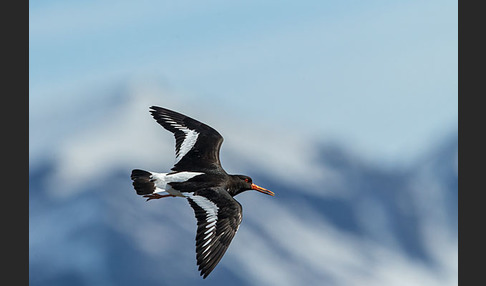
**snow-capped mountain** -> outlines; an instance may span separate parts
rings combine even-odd
[[[231,127],[238,123],[237,118],[225,121],[216,114],[205,113],[206,108],[198,109],[172,97],[159,97],[165,90],[129,89],[115,90],[112,96],[99,101],[89,99],[72,109],[68,107],[57,116],[44,116],[31,112],[31,139],[40,138],[38,146],[31,146],[29,217],[29,260],[31,285],[191,285],[195,284],[230,285],[457,285],[458,258],[457,233],[458,154],[457,133],[443,139],[435,148],[411,165],[390,168],[362,159],[359,155],[338,146],[314,141],[310,135],[266,126],[245,126],[235,132]],[[276,197],[263,196],[255,192],[247,192],[235,197],[243,205],[243,222],[228,251],[211,275],[205,280],[199,277],[195,259],[195,238],[196,222],[193,211],[184,199],[170,198],[147,202],[136,195],[131,185],[130,172],[134,167],[163,172],[170,169],[174,160],[172,135],[153,122],[148,111],[149,105],[159,105],[181,110],[215,127],[225,138],[220,157],[227,172],[251,175],[255,183],[276,192]]]

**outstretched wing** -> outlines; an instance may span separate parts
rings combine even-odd
[[[216,130],[209,126],[196,120],[182,114],[160,107],[152,106],[150,111],[155,120],[166,129],[174,134],[176,141],[176,160],[172,171],[207,171],[211,169],[222,169],[219,157],[219,153],[223,138]]]
[[[198,268],[200,275],[206,278],[216,266],[219,262],[228,248],[240,225],[242,218],[242,206],[230,195],[221,189],[203,189],[186,196],[188,200],[194,210],[197,221],[196,246],[196,256]]]

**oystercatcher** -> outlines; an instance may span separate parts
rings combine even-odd
[[[167,197],[181,197],[186,198],[193,209],[197,220],[196,245],[196,258],[201,277],[205,278],[210,274],[222,258],[239,227],[242,220],[242,205],[232,197],[248,190],[255,190],[274,197],[274,193],[253,183],[250,177],[243,175],[230,175],[225,172],[220,163],[219,153],[223,138],[214,128],[182,114],[160,107],[152,106],[150,111],[155,120],[167,130],[174,134],[176,143],[175,153],[176,157],[174,166],[169,173],[159,173],[136,169],[132,170],[131,177],[137,194],[147,198],[147,201]]]

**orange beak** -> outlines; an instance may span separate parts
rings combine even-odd
[[[268,195],[274,196],[275,194],[271,191],[261,187],[254,184],[251,184],[251,189],[254,190],[255,190]]]

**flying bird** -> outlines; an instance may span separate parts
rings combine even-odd
[[[131,177],[136,193],[150,200],[168,197],[179,197],[186,198],[193,209],[197,220],[196,243],[196,259],[200,275],[205,279],[213,270],[220,261],[230,244],[237,231],[242,220],[242,206],[233,197],[247,190],[254,190],[269,195],[274,196],[273,192],[254,184],[249,176],[243,175],[230,175],[222,168],[219,156],[223,138],[215,129],[203,123],[184,115],[162,107],[152,106],[150,111],[154,119],[163,127],[174,134],[175,140],[175,164],[168,173],[160,173],[136,169],[132,170]]]

